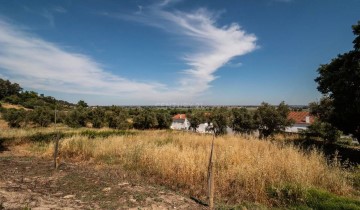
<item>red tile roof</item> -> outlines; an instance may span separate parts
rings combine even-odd
[[[288,119],[290,119],[294,120],[296,124],[312,124],[314,122],[315,118],[314,116],[311,116],[309,112],[303,111],[300,112],[292,111],[288,114]],[[306,119],[307,115],[309,118],[309,123],[306,123]]]
[[[186,114],[178,114],[174,116],[173,115],[173,120],[182,119],[186,119]]]

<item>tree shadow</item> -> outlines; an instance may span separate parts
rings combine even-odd
[[[293,141],[294,145],[298,146],[302,149],[306,151],[308,151],[315,148],[320,151],[323,152],[327,159],[330,161],[336,158],[343,164],[348,164],[353,165],[360,164],[360,150],[359,148],[355,148],[347,147],[341,145],[328,143],[321,141],[309,139],[298,139]]]
[[[4,152],[5,151],[9,151],[8,147],[7,147],[6,143],[8,140],[12,140],[8,138],[0,138],[0,153]]]

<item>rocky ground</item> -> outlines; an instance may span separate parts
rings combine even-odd
[[[197,203],[193,200],[161,187],[142,183],[136,178],[130,177],[121,171],[112,167],[80,164],[78,163],[62,163],[56,172],[53,168],[53,164],[51,160],[27,156],[19,156],[10,151],[2,151],[0,154],[0,209],[30,209],[34,210],[39,209],[206,209],[206,207]]]

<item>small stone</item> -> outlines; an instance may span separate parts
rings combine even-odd
[[[108,187],[101,190],[104,192],[109,192],[111,189],[111,187]]]
[[[25,177],[24,179],[23,177],[23,182],[31,182],[31,179]]]
[[[130,197],[129,201],[135,203],[137,202],[135,199],[131,198]]]
[[[67,199],[73,198],[76,196],[74,195],[67,195],[62,198]]]
[[[130,184],[127,182],[122,182],[124,183],[119,183],[118,186],[125,186]]]

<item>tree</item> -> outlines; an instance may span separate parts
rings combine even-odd
[[[141,112],[141,113],[134,117],[133,121],[134,128],[143,130],[146,129],[152,129],[157,127],[158,126],[158,122],[156,116],[154,112],[150,110],[145,110]]]
[[[86,126],[87,114],[86,110],[85,109],[81,107],[77,107],[77,108],[69,112],[65,120],[65,123],[70,127],[75,128],[84,127]]]
[[[158,124],[157,128],[162,129],[169,129],[169,128],[171,124],[172,120],[171,116],[167,112],[163,113],[160,112],[156,114],[156,117]]]
[[[281,102],[277,108],[267,103],[263,102],[260,107],[256,110],[255,115],[256,123],[257,123],[261,138],[267,138],[278,132],[283,131],[285,127],[291,125],[292,123],[291,121],[287,119],[288,114],[290,110],[288,106],[283,102]]]
[[[227,110],[224,108],[219,108],[221,109],[217,109],[212,112],[209,117],[209,124],[213,126],[209,128],[214,132],[214,133],[216,136],[223,135],[227,134],[227,126],[229,123],[229,115],[228,110]]]
[[[14,128],[20,128],[22,123],[24,122],[26,118],[26,114],[27,114],[25,110],[23,109],[19,109],[9,108],[11,109],[7,109],[3,114],[3,117],[5,121],[7,121],[9,127]]]
[[[204,117],[204,113],[200,112],[197,112],[190,114],[188,118],[190,123],[190,127],[193,131],[197,131],[196,130],[200,124],[204,122],[205,121]]]
[[[344,132],[353,134],[356,138],[360,139],[360,64],[360,20],[356,25],[352,26],[353,32],[356,37],[353,42],[354,46],[354,49],[346,53],[338,55],[336,58],[332,59],[330,63],[324,65],[320,65],[318,69],[319,76],[315,80],[318,84],[318,89],[331,103],[332,110],[327,119],[321,119],[331,124]]]
[[[89,116],[87,117],[90,119],[93,128],[100,128],[104,126],[105,118],[105,111],[101,108],[97,107],[89,112]]]
[[[50,108],[46,107],[36,107],[30,114],[30,120],[41,127],[46,127],[51,124],[51,123],[53,120],[54,113]]]
[[[324,97],[322,98],[321,98],[320,102],[313,102],[309,103],[309,106],[310,114],[317,117],[320,120],[324,122],[329,122],[330,118],[331,115],[334,110],[333,105],[333,100],[328,97]]]
[[[326,142],[329,143],[333,143],[337,141],[340,138],[341,132],[330,124],[331,123],[323,122],[318,120],[316,121],[310,125],[306,131],[304,131],[307,138],[314,137],[318,137],[322,139]]]
[[[256,129],[256,124],[254,118],[254,114],[250,112],[249,111],[249,110],[245,108],[241,108],[239,109],[234,109],[232,114],[233,116],[231,126],[233,130],[237,133],[242,133],[249,134]]]
[[[124,110],[120,109],[115,109],[117,110],[110,111],[106,113],[109,128],[124,130],[128,129],[132,126],[131,125],[128,120],[129,118],[129,117],[128,113]]]
[[[88,105],[85,101],[81,100],[79,100],[77,104],[78,107],[83,107],[84,108],[88,107]]]
[[[0,78],[0,100],[8,96],[19,94],[20,91],[22,91],[22,88],[16,83],[12,83],[8,80],[4,80]]]

